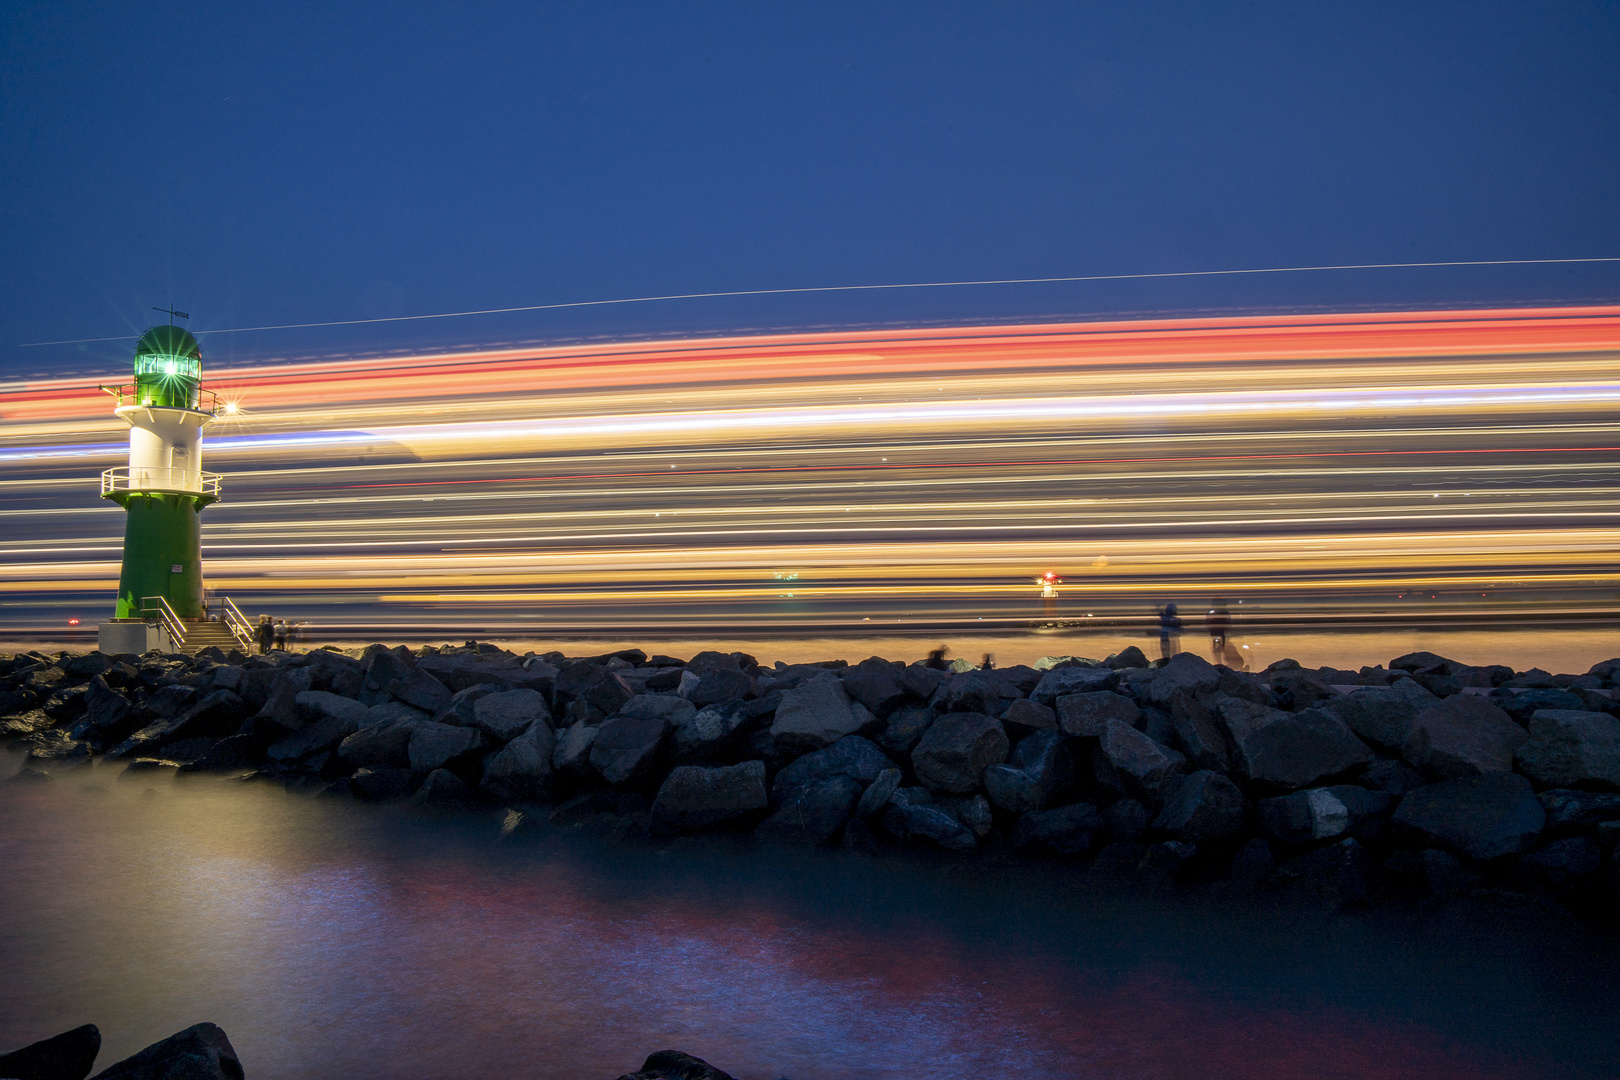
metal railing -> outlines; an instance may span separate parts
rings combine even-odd
[[[222,411],[217,393],[212,390],[199,387],[197,391],[197,401],[191,406],[161,406],[165,407],[182,407],[216,416]],[[144,404],[137,397],[133,384],[116,386],[110,386],[102,384],[99,389],[115,397],[119,406]]]
[[[122,467],[105,470],[101,478],[101,493],[104,497],[115,492],[156,492],[207,495],[217,500],[220,496],[221,474],[189,469],[149,467]]]
[[[148,622],[157,622],[168,633],[172,651],[179,651],[183,648],[186,635],[183,623],[163,596],[141,597],[141,613]]]
[[[220,597],[222,621],[246,652],[251,653],[255,643],[252,626],[229,597]]]

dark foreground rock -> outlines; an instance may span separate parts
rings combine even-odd
[[[1320,894],[1343,904],[1402,897],[1430,902],[1457,895],[1533,895],[1599,918],[1620,918],[1620,658],[1568,675],[1469,665],[1419,652],[1355,672],[1280,662],[1264,672],[1234,671],[1186,654],[1153,663],[1133,648],[1100,663],[1066,656],[1003,669],[871,658],[766,666],[744,653],[649,658],[636,648],[593,657],[512,653],[485,642],[457,647],[330,649],[255,657],[22,653],[0,657],[0,738],[22,759],[17,782],[39,784],[70,771],[115,770],[136,779],[199,773],[250,775],[301,790],[443,812],[472,810],[628,838],[727,830],[775,843],[840,846],[872,856],[914,847],[980,859],[1053,859],[1171,887],[1217,878]]]
[[[91,1023],[0,1056],[0,1076],[12,1080],[84,1080],[89,1074],[100,1048],[101,1036],[98,1028]]]
[[[223,1029],[206,1022],[192,1026],[146,1048],[96,1074],[94,1080],[242,1080],[245,1072]],[[0,1076],[9,1080],[85,1080],[93,1067],[101,1045],[101,1034],[95,1025],[86,1025],[0,1056]]]
[[[622,1075],[618,1080],[736,1080],[731,1075],[694,1056],[675,1050],[663,1050],[650,1055],[637,1072]]]

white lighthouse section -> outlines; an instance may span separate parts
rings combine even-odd
[[[205,494],[205,477],[202,471],[201,430],[214,419],[210,413],[192,409],[135,405],[124,405],[114,411],[131,425],[127,490]],[[217,494],[217,478],[213,477],[215,490],[207,493]]]

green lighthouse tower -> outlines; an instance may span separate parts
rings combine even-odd
[[[200,511],[219,499],[220,476],[202,471],[201,432],[217,416],[216,395],[201,388],[201,351],[194,334],[172,322],[147,329],[135,348],[133,385],[102,388],[119,399],[114,413],[130,425],[129,465],[102,473],[101,495],[126,509],[126,521],[121,572],[114,620],[101,626],[101,651],[143,653],[152,647],[178,651],[194,637],[218,638],[219,623],[206,627],[208,634],[190,633],[206,624],[200,545]]]

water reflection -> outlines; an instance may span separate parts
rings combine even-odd
[[[921,859],[864,860],[833,853],[783,854],[723,843],[685,844],[663,852],[606,848],[539,830],[501,843],[495,816],[429,819],[217,778],[124,777],[110,764],[46,781],[0,783],[0,1018],[0,1045],[24,1042],[90,1020],[104,1028],[103,1064],[201,1018],[222,1024],[256,1077],[616,1077],[658,1047],[687,1048],[744,1077],[1375,1077],[1603,1075],[1620,1046],[1608,1019],[1619,1002],[1615,947],[1577,928],[1526,915],[1340,916],[1099,888],[1061,867],[975,868]]]

